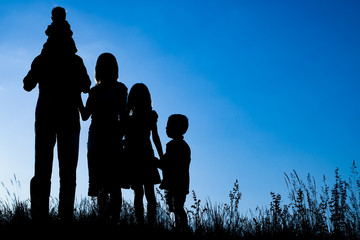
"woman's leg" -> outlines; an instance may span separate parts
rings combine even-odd
[[[108,221],[109,217],[109,197],[107,192],[102,188],[103,189],[100,189],[97,197],[97,201],[99,210],[99,216],[102,222],[103,221]]]
[[[110,201],[111,217],[111,221],[114,223],[118,223],[120,219],[120,215],[122,204],[122,194],[121,189],[119,189],[111,192],[110,197]]]

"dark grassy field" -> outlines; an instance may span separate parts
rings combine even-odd
[[[57,217],[57,199],[51,199],[51,204],[49,220],[46,224],[36,225],[31,222],[29,199],[21,202],[15,194],[11,194],[2,182],[3,187],[7,190],[8,194],[5,200],[0,200],[0,233],[7,233],[14,237],[45,237],[98,238],[126,238],[182,239],[322,239],[360,239],[360,176],[354,162],[351,167],[352,175],[345,181],[339,174],[339,170],[335,169],[335,182],[332,186],[328,186],[324,178],[321,186],[317,186],[314,179],[309,175],[305,181],[299,178],[295,171],[284,176],[289,190],[289,204],[282,204],[282,195],[270,192],[272,200],[268,206],[256,209],[245,215],[239,211],[241,194],[237,180],[229,194],[229,203],[213,203],[209,200],[201,201],[193,190],[192,195],[192,206],[187,211],[189,223],[189,230],[180,232],[176,229],[174,217],[168,210],[161,191],[157,191],[158,198],[157,219],[155,226],[140,226],[136,224],[132,202],[123,201],[120,224],[113,224],[104,222],[98,212],[96,201],[89,198],[83,199],[76,203],[73,223],[65,225],[60,223]],[[15,175],[12,184],[20,184]]]

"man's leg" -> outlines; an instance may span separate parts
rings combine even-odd
[[[58,210],[60,219],[66,222],[72,220],[73,216],[75,196],[76,184],[76,171],[78,160],[79,144],[79,140],[80,126],[76,125],[79,127],[75,127],[64,128],[58,131],[57,140],[58,147],[59,169],[60,183],[59,204],[59,208]]]
[[[56,140],[56,134],[54,129],[44,122],[37,121],[35,124],[35,172],[34,176],[31,180],[30,185],[31,211],[32,219],[36,222],[41,222],[46,221],[48,217],[49,207],[49,198],[50,194],[51,180],[53,157],[53,150]]]

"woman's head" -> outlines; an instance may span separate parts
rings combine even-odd
[[[128,109],[133,112],[136,108],[137,109],[141,111],[147,111],[152,109],[151,100],[151,96],[149,91],[146,85],[142,83],[136,83],[130,90],[128,98]]]
[[[118,65],[115,56],[110,53],[103,53],[98,57],[95,69],[95,79],[97,84],[109,82],[116,82],[118,78]]]

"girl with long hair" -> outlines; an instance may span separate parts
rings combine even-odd
[[[142,83],[137,83],[130,89],[128,100],[128,109],[129,115],[126,136],[126,144],[128,159],[131,165],[131,187],[134,191],[134,202],[136,218],[139,224],[143,224],[144,220],[144,212],[143,199],[144,193],[147,200],[147,221],[150,225],[155,222],[156,212],[156,202],[154,190],[154,185],[160,183],[160,176],[157,169],[156,160],[152,146],[150,135],[152,135],[152,139],[157,151],[159,157],[162,158],[163,152],[157,128],[157,123],[158,115],[152,108],[151,95],[146,85]]]

